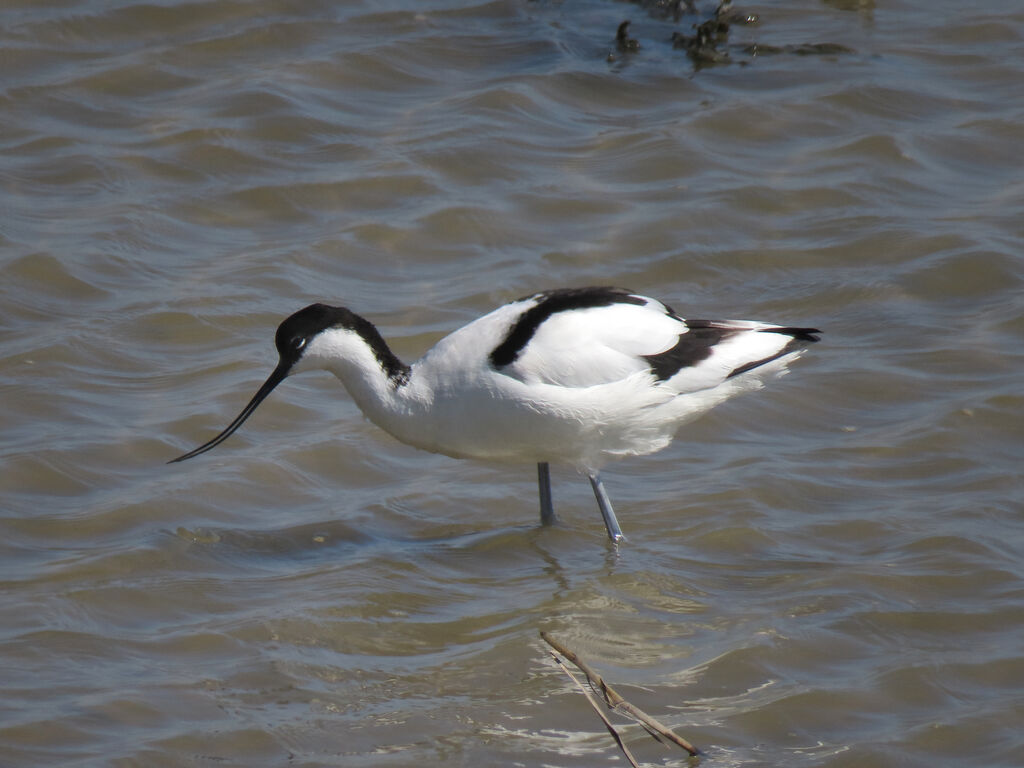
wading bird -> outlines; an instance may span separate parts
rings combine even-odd
[[[599,475],[600,468],[611,459],[657,452],[668,445],[681,425],[736,394],[760,388],[765,377],[782,374],[820,330],[748,321],[685,320],[660,301],[614,287],[551,289],[507,304],[444,337],[412,366],[397,359],[373,324],[346,308],[314,303],[281,322],[275,338],[280,363],[241,413],[214,439],[172,461],[181,462],[214,448],[234,432],[288,375],[323,368],[338,377],[367,418],[403,443],[450,457],[512,462],[537,462],[542,523],[553,522],[549,463],[569,464],[588,476],[612,542],[624,538]]]

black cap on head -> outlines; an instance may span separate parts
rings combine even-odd
[[[217,446],[238,429],[275,387],[288,376],[315,337],[328,328],[345,328],[359,335],[373,353],[382,370],[396,386],[403,384],[408,380],[410,369],[393,354],[373,324],[345,308],[316,303],[297,311],[280,324],[275,335],[275,344],[280,357],[278,365],[241,413],[219,434],[207,443],[169,462],[180,462],[205,452]]]
[[[275,344],[282,361],[288,361],[293,365],[301,356],[308,342],[323,330],[333,327],[354,327],[354,320],[357,316],[346,308],[329,306],[321,303],[315,303],[295,312],[280,324],[275,335]]]
[[[302,355],[309,341],[326,328],[344,324],[345,314],[353,314],[347,310],[322,304],[313,304],[295,313],[280,324],[275,335],[275,343],[280,357],[278,365],[240,414],[219,434],[210,441],[187,453],[174,459],[170,463],[184,461],[214,448],[236,431],[278,384],[286,378]]]

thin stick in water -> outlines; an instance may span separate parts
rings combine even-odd
[[[551,653],[552,657],[555,661],[577,686],[586,698],[609,732],[626,758],[634,768],[641,768],[624,742],[621,736],[607,717],[601,710],[597,702],[591,694],[564,664],[557,654]]]
[[[601,676],[580,659],[578,655],[542,630],[539,636],[562,656],[580,669],[586,676],[592,688],[601,692],[609,709],[621,712],[637,721],[655,738],[662,737],[676,744],[693,756],[700,755],[700,750],[686,740],[676,734],[669,728],[627,701],[605,682]]]

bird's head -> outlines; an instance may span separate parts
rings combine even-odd
[[[334,307],[318,303],[306,307],[290,316],[279,325],[275,337],[275,343],[279,356],[279,361],[275,369],[238,416],[218,435],[206,443],[185,454],[174,459],[168,463],[180,462],[203,453],[217,446],[239,428],[265,398],[288,376],[299,372],[325,367],[325,363],[331,352],[329,340],[361,337],[360,326],[366,324],[373,328],[367,321],[343,307]]]

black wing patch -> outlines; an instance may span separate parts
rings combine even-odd
[[[660,382],[671,378],[684,368],[692,367],[709,357],[714,346],[738,331],[716,326],[712,321],[700,320],[687,320],[688,331],[680,335],[677,344],[664,352],[643,356],[649,363],[652,371]]]
[[[556,289],[517,300],[524,301],[539,296],[539,301],[521,315],[507,333],[504,339],[490,354],[489,359],[492,366],[499,368],[513,363],[532,338],[542,323],[556,313],[572,310],[609,306],[618,303],[623,304],[646,305],[648,300],[633,295],[628,290],[610,287]]]
[[[644,356],[658,381],[667,381],[685,368],[695,366],[710,356],[714,347],[735,334],[749,331],[713,321],[693,319],[684,321],[690,330],[680,335],[677,344],[668,350],[654,355]],[[731,378],[761,366],[792,352],[800,346],[799,342],[815,342],[820,339],[813,334],[821,333],[818,329],[790,327],[764,328],[760,332],[792,336],[792,340],[778,353],[769,357],[743,364],[730,372],[727,378]]]

